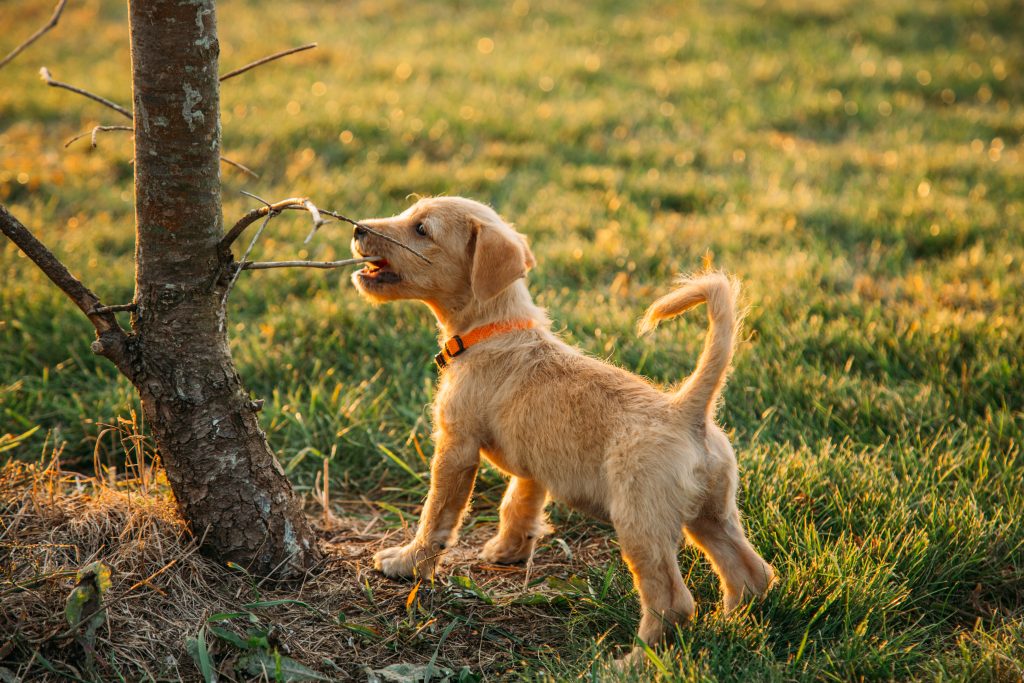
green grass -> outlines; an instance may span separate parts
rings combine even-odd
[[[589,352],[669,384],[686,376],[699,352],[706,323],[699,313],[672,323],[648,341],[634,336],[634,320],[676,273],[697,269],[705,257],[742,278],[749,314],[722,412],[744,470],[741,502],[754,543],[783,576],[778,588],[741,618],[723,618],[714,607],[719,592],[708,565],[688,548],[680,558],[702,613],[658,652],[669,680],[1020,679],[1024,674],[1024,321],[1024,145],[1024,17],[1014,0],[847,2],[815,0],[634,4],[569,2],[552,7],[516,2],[225,3],[219,11],[223,69],[314,39],[321,47],[226,82],[222,96],[225,153],[262,173],[258,182],[224,170],[225,214],[229,220],[251,207],[240,188],[271,198],[309,194],[322,206],[364,216],[398,213],[415,193],[463,194],[491,203],[531,238],[539,264],[529,286],[567,338]],[[412,442],[417,439],[428,456],[434,332],[427,309],[411,304],[372,308],[358,298],[343,273],[295,270],[247,274],[232,293],[233,348],[240,372],[255,396],[267,398],[262,424],[297,487],[307,491],[326,457],[339,497],[365,495],[410,509],[425,491],[386,451],[419,474],[427,470]],[[120,123],[112,112],[38,82],[37,66],[124,103],[130,102],[125,3],[98,0],[71,4],[61,26],[4,70],[0,99],[0,198],[110,304],[130,301],[133,275],[130,140],[119,132],[63,150],[63,140],[97,123]],[[137,403],[129,384],[89,351],[90,326],[10,244],[0,247],[0,434],[40,429],[0,457],[37,458],[46,439],[66,441],[65,463],[90,468],[99,433]],[[579,577],[598,590],[549,609],[566,636],[542,649],[515,646],[523,678],[571,678],[603,661],[634,632],[638,613],[627,572],[618,560]],[[259,258],[339,258],[347,253],[347,229],[335,225],[305,248],[302,216],[276,220],[253,254]],[[1,52],[44,21],[51,8],[33,0],[7,2]],[[493,520],[502,482],[490,471],[483,473],[475,508],[481,524]],[[611,532],[555,507],[554,515],[576,541]],[[118,449],[102,441],[96,452],[116,466]]]

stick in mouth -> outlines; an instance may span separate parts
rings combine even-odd
[[[362,279],[382,283],[392,283],[400,281],[399,275],[390,268],[390,264],[386,259],[375,257],[366,257],[372,260],[366,264],[364,268],[357,273]]]
[[[256,270],[289,267],[306,267],[328,269],[379,261],[379,257],[372,256],[334,261],[308,261],[304,260],[300,261],[246,262],[240,264],[239,268],[245,270]]]

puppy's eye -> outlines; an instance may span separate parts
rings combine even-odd
[[[424,223],[421,222],[416,225],[415,230],[418,235],[423,236],[427,236],[427,231]]]

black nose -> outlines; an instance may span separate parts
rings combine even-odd
[[[364,236],[368,233],[362,226],[358,224],[354,226],[354,237],[359,238]]]

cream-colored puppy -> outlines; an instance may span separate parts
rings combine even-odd
[[[524,238],[485,205],[459,197],[425,198],[396,217],[363,221],[355,230],[352,252],[381,258],[352,277],[357,288],[375,303],[409,298],[427,303],[438,320],[442,348],[447,347],[434,406],[435,452],[431,466],[431,486],[413,542],[376,553],[375,564],[388,577],[432,576],[446,550],[454,544],[471,495],[481,455],[512,478],[501,504],[499,529],[480,554],[486,561],[508,563],[526,560],[547,526],[543,508],[550,497],[613,524],[643,605],[638,636],[649,645],[660,639],[667,625],[694,615],[694,599],[682,579],[677,558],[682,532],[708,555],[721,580],[726,610],[737,606],[745,594],[763,594],[775,574],[746,539],[736,504],[737,466],[733,448],[712,417],[731,362],[737,325],[735,284],[715,272],[685,280],[649,308],[640,326],[643,331],[702,302],[708,305],[711,326],[696,370],[680,389],[665,394],[642,378],[581,353],[552,334],[545,311],[533,304],[523,278],[535,262]],[[429,264],[393,241],[409,245],[429,260]]]

